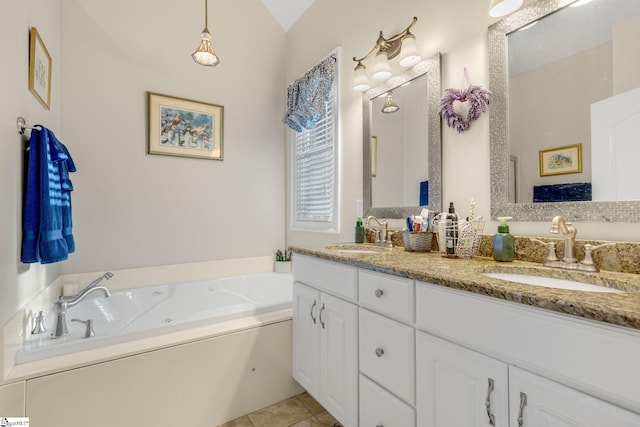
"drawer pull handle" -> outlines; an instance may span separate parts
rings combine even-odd
[[[317,304],[317,302],[314,298],[314,301],[311,307],[310,314],[310,315],[312,319],[314,324],[316,324],[316,317],[314,317],[314,310]]]
[[[381,424],[377,424],[376,427],[385,427]]]
[[[520,405],[518,413],[518,419],[517,419],[519,427],[523,427],[524,423],[524,420],[523,415],[524,409],[527,404],[527,396],[524,392],[520,392]]]
[[[379,347],[375,349],[375,352],[376,356],[380,358],[384,353],[384,349],[383,349]]]
[[[381,298],[384,294],[384,291],[381,289],[376,289],[375,291],[375,295],[377,298]]]
[[[492,414],[491,409],[491,395],[494,390],[494,380],[490,378],[488,378],[488,386],[486,398],[486,409],[487,415],[489,419],[489,423],[491,426],[495,426],[495,416]]]
[[[325,307],[324,302],[321,307],[320,312],[318,317],[321,325],[324,330],[325,327],[325,323],[322,318],[322,315],[325,309]]]

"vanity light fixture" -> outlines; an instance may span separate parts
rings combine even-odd
[[[500,17],[505,16],[514,12],[522,6],[524,0],[491,0],[490,4],[489,15],[492,17]]]
[[[201,34],[202,39],[196,51],[191,55],[194,61],[201,65],[213,67],[219,64],[220,61],[214,50],[210,40],[211,39],[211,35],[208,29],[208,0],[205,0],[205,27]]]
[[[418,50],[415,40],[415,36],[409,31],[417,21],[417,17],[413,17],[413,20],[405,30],[386,39],[381,31],[374,47],[364,56],[361,58],[352,57],[357,64],[355,68],[354,77],[352,87],[354,91],[362,92],[368,90],[371,86],[366,71],[366,66],[361,62],[370,57],[374,52],[376,53],[372,76],[374,79],[383,81],[392,76],[391,66],[389,60],[399,56],[399,64],[404,67],[410,67],[420,62],[422,58]]]
[[[390,91],[389,91],[383,107],[381,111],[384,113],[393,113],[398,111],[399,107],[396,102],[392,96],[392,92]]]

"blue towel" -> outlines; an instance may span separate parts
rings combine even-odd
[[[72,221],[70,192],[74,189],[69,177],[69,172],[76,172],[76,167],[67,149],[48,128],[41,127],[43,130],[33,129],[31,133],[29,160],[27,168],[27,182],[23,215],[23,235],[21,259],[23,263],[30,263],[39,262],[43,264],[59,262],[67,259],[69,253],[75,252],[75,244],[72,233]]]

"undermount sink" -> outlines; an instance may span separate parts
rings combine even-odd
[[[574,290],[590,292],[620,293],[624,293],[622,290],[615,289],[572,280],[560,279],[534,275],[507,273],[483,273],[485,276],[507,281],[518,283],[559,289]]]
[[[360,244],[334,244],[325,246],[326,249],[334,251],[343,253],[356,254],[372,254],[388,252],[392,249],[390,248]]]

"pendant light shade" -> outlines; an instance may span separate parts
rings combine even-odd
[[[489,15],[492,17],[500,17],[505,16],[515,11],[521,7],[523,3],[523,0],[491,0],[490,5]]]
[[[211,40],[211,35],[208,29],[208,9],[207,0],[205,0],[205,27],[201,34],[202,39],[196,50],[192,55],[193,60],[199,64],[212,67],[218,65],[220,61],[214,50],[210,40]]]
[[[391,92],[389,92],[386,99],[383,107],[381,111],[384,113],[393,113],[399,110],[399,107],[393,97]]]

